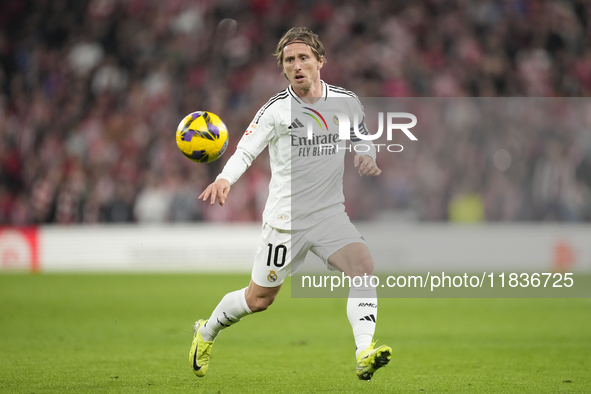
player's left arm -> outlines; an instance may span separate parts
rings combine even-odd
[[[365,117],[363,105],[356,95],[354,100],[347,100],[347,104],[350,106],[349,109],[351,115],[350,120],[352,125],[359,121],[361,118],[361,122],[356,126],[357,130],[351,127],[350,136],[351,143],[355,148],[355,152],[359,152],[354,157],[354,165],[360,175],[377,176],[381,174],[382,170],[377,166],[376,161],[377,152],[372,140],[363,140],[357,136],[356,131],[363,135],[369,135],[365,122]]]
[[[382,171],[377,165],[373,157],[368,155],[362,155],[356,154],[354,157],[354,165],[358,170],[360,176],[366,175],[371,176],[376,176],[381,175]]]
[[[360,176],[366,175],[371,176],[377,176],[381,174],[382,170],[376,165],[376,158],[377,152],[372,140],[362,140],[356,136],[353,130],[351,130],[351,142],[355,147],[360,146],[360,149],[355,149],[357,153],[354,158],[354,165],[358,170]],[[357,130],[363,135],[370,135],[365,124],[365,118],[363,117],[361,123],[357,126]],[[363,111],[363,109],[360,105],[360,110]]]

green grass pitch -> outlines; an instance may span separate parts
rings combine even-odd
[[[224,293],[246,286],[249,275],[143,274],[84,275],[80,274],[2,274],[0,278],[0,392],[7,393],[397,393],[591,393],[591,299],[381,299],[376,339],[393,347],[393,359],[387,367],[377,372],[371,382],[358,381],[355,375],[354,344],[345,311],[345,299],[293,299],[287,282],[275,303],[267,312],[247,317],[239,324],[221,333],[215,343],[208,375],[200,380],[193,375],[188,360],[192,321],[207,317]]]

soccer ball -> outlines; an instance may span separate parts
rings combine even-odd
[[[218,116],[210,112],[204,111],[197,111],[188,115],[179,123],[176,133],[176,139],[177,145],[181,152],[188,158],[193,161],[201,163],[206,163],[211,162],[219,158],[225,151],[228,145],[228,132],[226,126]]]

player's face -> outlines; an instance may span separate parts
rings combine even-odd
[[[313,85],[319,78],[319,71],[322,67],[324,63],[324,57],[319,61],[309,46],[303,43],[295,43],[286,46],[283,51],[283,70],[293,88],[302,91],[309,91]]]

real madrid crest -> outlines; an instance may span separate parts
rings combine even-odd
[[[269,282],[274,282],[278,279],[277,275],[275,271],[271,270],[268,275],[267,278]]]

